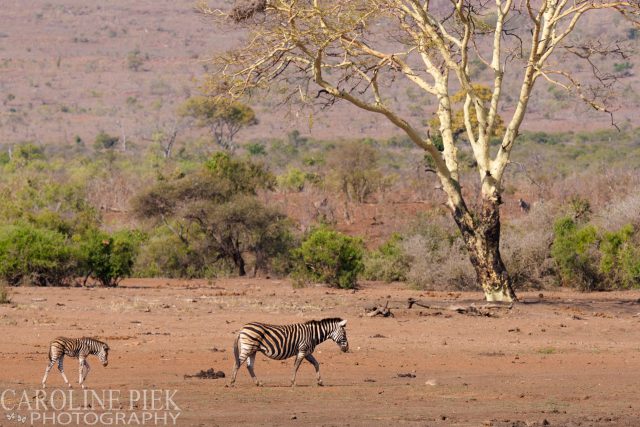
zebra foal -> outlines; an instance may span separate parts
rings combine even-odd
[[[262,383],[257,378],[253,369],[257,351],[261,352],[271,359],[282,360],[295,356],[294,369],[291,381],[291,386],[295,386],[296,376],[299,367],[304,359],[311,363],[315,368],[318,385],[323,386],[320,374],[319,364],[312,354],[316,346],[328,339],[332,340],[337,343],[343,352],[347,352],[349,347],[345,328],[347,321],[339,318],[328,318],[317,321],[313,320],[303,323],[287,325],[272,325],[260,323],[248,323],[239,332],[234,345],[235,363],[230,384],[234,385],[238,369],[247,360],[247,368],[256,385],[261,387]]]
[[[64,372],[63,361],[65,356],[71,357],[79,359],[79,384],[85,389],[84,381],[89,373],[90,367],[86,359],[90,355],[96,355],[105,367],[108,365],[108,358],[109,346],[105,343],[92,338],[84,337],[75,339],[71,338],[59,337],[50,342],[48,355],[49,361],[42,382],[42,387],[45,388],[47,377],[54,364],[58,362],[58,368],[66,384],[70,387],[71,386]]]

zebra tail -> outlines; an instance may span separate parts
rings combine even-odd
[[[240,354],[239,350],[239,346],[240,334],[238,334],[235,340],[233,349],[236,365],[238,365],[240,361],[239,354]]]
[[[49,348],[48,357],[50,363],[52,359],[52,357],[51,344],[50,346],[49,344]]]

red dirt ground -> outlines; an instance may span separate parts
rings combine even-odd
[[[47,362],[47,344],[53,337],[93,335],[111,344],[110,365],[104,369],[93,356],[88,361],[94,365],[86,383],[94,389],[177,389],[174,400],[181,410],[177,425],[192,426],[232,425],[363,426],[379,425],[462,426],[640,426],[640,406],[637,395],[640,378],[640,292],[584,294],[563,291],[521,294],[526,303],[495,310],[495,317],[473,316],[446,309],[450,305],[483,304],[478,293],[444,293],[415,291],[398,284],[364,284],[359,291],[342,291],[319,287],[293,289],[287,281],[252,279],[205,281],[177,281],[130,279],[118,289],[84,288],[12,288],[12,304],[0,306],[0,389],[37,389]],[[254,387],[245,368],[241,370],[236,388],[225,388],[227,379],[184,379],[184,375],[211,368],[231,374],[234,333],[247,321],[294,322],[333,316],[346,317],[351,351],[343,354],[332,341],[319,346],[314,354],[321,364],[325,387],[316,387],[312,367],[305,362],[298,373],[298,388],[287,387],[293,361],[276,362],[258,355],[255,372],[266,386]],[[363,315],[363,306],[389,299],[396,318],[371,318]],[[410,297],[422,299],[443,309],[406,308],[405,302]],[[54,369],[49,377],[47,392],[64,385],[59,373]],[[65,372],[73,383],[77,380],[77,361],[67,359]],[[6,421],[11,411],[2,410],[0,425],[17,425],[15,420]],[[398,378],[408,372],[416,377]]]

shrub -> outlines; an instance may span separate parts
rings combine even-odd
[[[286,173],[282,175],[277,177],[277,182],[278,186],[281,190],[293,192],[299,192],[303,190],[306,182],[306,174],[299,169],[294,167],[290,167]]]
[[[10,285],[17,285],[23,283],[45,286],[46,285],[61,285],[68,284],[75,276],[77,265],[73,251],[64,235],[55,231],[26,225],[11,225],[0,228],[0,278]]]
[[[363,260],[363,243],[361,239],[347,236],[339,232],[323,228],[318,228],[310,233],[299,248],[293,252],[296,259],[296,267],[294,276],[304,281],[327,283],[331,286],[343,288],[354,288],[357,283],[357,277],[364,270]]]
[[[143,243],[136,261],[134,270],[137,277],[156,277],[183,278],[210,277],[207,267],[212,265],[207,260],[205,253],[192,248],[180,240],[178,236],[165,227],[160,227]]]
[[[117,286],[122,279],[131,275],[141,238],[138,234],[127,231],[120,231],[110,235],[98,230],[92,230],[82,237],[79,243],[79,254],[82,259],[82,268],[85,278],[92,277],[104,286],[111,287]]]
[[[633,226],[629,224],[614,232],[604,232],[600,245],[601,257],[599,266],[600,271],[611,286],[627,287],[636,287],[640,285],[640,246],[634,245],[633,239],[635,231]]]
[[[410,267],[411,258],[406,254],[402,245],[403,240],[402,236],[398,234],[394,234],[389,240],[380,246],[377,250],[369,252],[364,259],[364,277],[369,280],[382,280],[387,282],[398,281],[405,281]]]
[[[267,154],[264,145],[257,143],[250,143],[245,146],[245,147],[248,153],[252,156],[264,156]]]
[[[554,208],[548,204],[533,205],[529,213],[505,223],[501,237],[501,254],[514,287],[522,289],[528,287],[541,288],[547,285],[556,284],[556,272],[550,250],[553,239],[553,224]]]
[[[403,244],[404,251],[411,256],[410,268],[407,274],[407,282],[418,288],[439,290],[444,289],[467,290],[478,288],[475,273],[469,260],[462,238],[458,237],[451,241],[447,240],[434,240],[433,236],[429,236],[421,234],[417,234],[404,239]]]
[[[119,141],[119,137],[112,136],[101,130],[96,136],[94,146],[97,149],[111,149],[115,147]]]
[[[551,253],[558,268],[563,282],[567,284],[574,284],[582,290],[596,290],[600,286],[600,282],[597,269],[597,253],[596,248],[598,241],[597,229],[592,225],[578,226],[573,218],[563,217],[556,221],[554,225],[554,240],[552,246]]]

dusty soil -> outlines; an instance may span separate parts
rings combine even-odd
[[[448,309],[452,306],[483,305],[479,294],[419,292],[398,284],[366,284],[356,292],[317,287],[294,290],[287,281],[248,279],[214,281],[129,280],[118,289],[80,288],[13,288],[11,304],[0,306],[0,389],[36,389],[47,362],[47,342],[58,335],[74,336],[91,335],[104,339],[111,345],[110,364],[104,369],[94,357],[89,360],[93,368],[87,380],[91,389],[176,389],[174,400],[181,410],[177,425],[191,426],[232,425],[386,425],[539,426],[543,425],[634,426],[640,423],[637,393],[640,380],[640,292],[585,294],[566,292],[522,293],[525,303],[510,308],[489,309],[490,317],[464,314]],[[325,387],[316,387],[312,366],[303,363],[295,390],[288,386],[292,361],[278,362],[258,355],[256,373],[266,386],[257,389],[243,367],[236,388],[224,387],[232,368],[232,345],[235,333],[246,321],[291,322],[335,316],[347,318],[351,352],[342,354],[333,342],[324,343],[314,352],[321,365]],[[372,318],[363,315],[363,306],[389,299],[395,318]],[[227,373],[227,379],[184,378],[210,368]],[[406,308],[405,301],[411,296],[442,308]],[[49,378],[47,391],[62,387],[62,378],[54,368]],[[65,370],[72,383],[77,380],[77,361],[66,360]],[[2,412],[0,425],[17,425]]]

